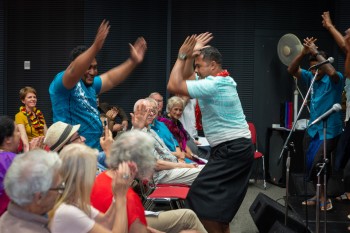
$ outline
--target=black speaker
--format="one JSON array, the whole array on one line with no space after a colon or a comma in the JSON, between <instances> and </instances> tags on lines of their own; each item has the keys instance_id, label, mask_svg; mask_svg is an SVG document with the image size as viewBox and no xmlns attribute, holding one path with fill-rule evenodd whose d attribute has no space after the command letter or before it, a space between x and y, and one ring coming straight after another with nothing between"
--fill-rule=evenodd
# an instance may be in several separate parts
<instances>
[{"instance_id":1,"label":"black speaker","mask_svg":"<svg viewBox=\"0 0 350 233\"><path fill-rule=\"evenodd\" d=\"M267 132L266 145L266 162L267 180L272 183L281 187L285 187L286 183L286 159L288 155L288 151L285 150L280 160L280 156L285 142L289 134L288 130L269 128ZM303 136L305 131L301 130L295 130L292 134L288 142L293 142L295 151L290 151L291 162L290 165L290 172L303 172L304 166L304 159L302 145Z\"/></svg>"},{"instance_id":2,"label":"black speaker","mask_svg":"<svg viewBox=\"0 0 350 233\"><path fill-rule=\"evenodd\" d=\"M249 209L249 211L260 233L268 233L271 229L273 225L276 221L278 221L283 224L285 220L285 207L270 198L263 193L259 193ZM292 210L288 210L287 224L286 228L293 231L300 233L305 232L310 232L305 226L305 225L299 217L292 212Z\"/></svg>"},{"instance_id":3,"label":"black speaker","mask_svg":"<svg viewBox=\"0 0 350 233\"><path fill-rule=\"evenodd\" d=\"M272 226L268 233L299 233L295 231L294 231L287 227L283 224L278 221L275 221L275 222Z\"/></svg>"}]
</instances>

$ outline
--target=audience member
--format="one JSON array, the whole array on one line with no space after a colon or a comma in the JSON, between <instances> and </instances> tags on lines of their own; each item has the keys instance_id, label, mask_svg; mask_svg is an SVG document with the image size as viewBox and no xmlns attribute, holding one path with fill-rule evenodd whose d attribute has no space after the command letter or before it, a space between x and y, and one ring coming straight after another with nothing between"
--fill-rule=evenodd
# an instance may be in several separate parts
<instances>
[{"instance_id":1,"label":"audience member","mask_svg":"<svg viewBox=\"0 0 350 233\"><path fill-rule=\"evenodd\" d=\"M163 97L160 93L156 92L154 92L150 94L149 97L152 98L157 101L158 105L158 116L160 116L164 113L161 111L163 111L163 107L164 103Z\"/></svg>"},{"instance_id":2,"label":"audience member","mask_svg":"<svg viewBox=\"0 0 350 233\"><path fill-rule=\"evenodd\" d=\"M197 137L198 139L198 132L196 128L195 109L196 103L196 99L192 99L187 96L179 96L184 102L185 107L181 116L179 119L183 126L190 136L196 139Z\"/></svg>"},{"instance_id":3,"label":"audience member","mask_svg":"<svg viewBox=\"0 0 350 233\"><path fill-rule=\"evenodd\" d=\"M53 122L61 121L73 125L80 124L79 134L86 138L86 144L94 148L100 149L99 139L102 135L103 128L99 117L99 113L97 106L96 95L103 93L118 85L129 76L129 75L143 60L146 49L146 41L142 38L138 38L133 47L130 43L130 58L120 65L98 76L96 56L101 49L108 34L110 27L108 21L103 21L98 30L94 43L88 48L83 46L79 46L74 49L71 54L71 62L65 71L58 73L50 85L49 91L53 108Z\"/></svg>"},{"instance_id":4,"label":"audience member","mask_svg":"<svg viewBox=\"0 0 350 233\"><path fill-rule=\"evenodd\" d=\"M31 232L36 233L41 232L45 232L49 233L48 224L49 221L46 214L54 205L57 198L63 191L65 187L58 172L61 165L61 161L55 152L47 152L41 149L37 149L16 156L6 174L4 184L6 192L11 200L6 211L0 219L0 232L5 233L12 233L16 232L27 233Z\"/></svg>"},{"instance_id":5,"label":"audience member","mask_svg":"<svg viewBox=\"0 0 350 233\"><path fill-rule=\"evenodd\" d=\"M336 149L337 143L342 130L342 124L340 111L331 114L327 120L327 135L323 135L323 123L321 121L308 127L304 137L304 151L307 161L307 168L309 172L309 177L313 182L316 188L318 181L317 173L319 169L318 164L324 162L324 153L326 153L327 159L330 159L331 152ZM332 108L335 103L340 103L343 86L343 75L335 70L329 62L320 67L312 87L310 109L310 123ZM315 44L316 39L312 37L304 39L303 48L301 53L297 55L288 68L288 72L295 77L302 80L306 85L310 86L317 71L314 68L309 71L300 68L300 63L306 55L309 55L309 62L311 66L324 61L328 58L325 52L318 50ZM319 177L321 182L320 191L320 210L330 210L333 208L331 199L325 199L323 174ZM314 205L318 202L315 196L302 203L305 205ZM327 162L327 181L330 176L330 167ZM323 151L323 140L326 140L326 152Z\"/></svg>"},{"instance_id":6,"label":"audience member","mask_svg":"<svg viewBox=\"0 0 350 233\"><path fill-rule=\"evenodd\" d=\"M182 114L184 107L184 102L181 97L176 96L172 96L168 101L166 108L166 112L163 116L159 117L158 116L158 120L162 122L168 127L169 131L173 134L177 141L179 145L181 151L184 152L186 157L190 159L192 159L192 153L191 149L187 146L187 142L190 138L189 134L188 133L184 128L182 124L179 120Z\"/></svg>"},{"instance_id":7,"label":"audience member","mask_svg":"<svg viewBox=\"0 0 350 233\"><path fill-rule=\"evenodd\" d=\"M253 161L253 149L250 133L236 88L237 85L227 70L222 69L222 56L216 48L209 46L204 47L212 38L211 33L188 36L179 50L178 58L171 72L167 87L170 93L187 96L197 99L201 110L204 133L212 149L208 162L192 185L186 200L188 205L198 216L208 232L230 232L229 225L244 199L247 189ZM195 70L192 69L195 64Z\"/></svg>"},{"instance_id":8,"label":"audience member","mask_svg":"<svg viewBox=\"0 0 350 233\"><path fill-rule=\"evenodd\" d=\"M7 171L16 155L17 151L20 141L20 135L18 127L12 119L7 116L0 116L0 216L4 213L9 203L9 199L4 190L4 183L3 183L6 172Z\"/></svg>"},{"instance_id":9,"label":"audience member","mask_svg":"<svg viewBox=\"0 0 350 233\"><path fill-rule=\"evenodd\" d=\"M149 179L153 173L156 161L152 155L154 148L154 139L147 134L137 130L133 130L121 135L113 144L110 157L107 160L110 170L104 172L97 176L91 194L91 200L92 206L102 212L106 212L113 198L113 194L111 189L111 185L114 174L120 163L130 161L135 162L138 169L135 177L141 181ZM152 228L169 233L176 233L184 229L196 229L201 232L205 232L204 228L192 210L185 209L173 210L162 212L157 216L145 216L144 209L137 193L130 187L127 193L127 205L128 225L129 233L136 232L138 233L147 232L147 225Z\"/></svg>"},{"instance_id":10,"label":"audience member","mask_svg":"<svg viewBox=\"0 0 350 233\"><path fill-rule=\"evenodd\" d=\"M166 113L162 116L157 119L165 124L176 139L179 145L180 151L184 153L186 157L193 160L196 155L199 155L199 148L193 138L189 134L183 126L179 119L183 115L183 111L185 107L185 103L181 97L177 96L172 96L168 101L166 108ZM201 153L201 157L209 158L206 152L205 152Z\"/></svg>"},{"instance_id":11,"label":"audience member","mask_svg":"<svg viewBox=\"0 0 350 233\"><path fill-rule=\"evenodd\" d=\"M44 142L49 148L50 150L54 151L59 152L66 146L70 144L85 144L85 138L79 134L78 129L79 131L80 125L73 126L59 121L50 126L47 132ZM104 152L99 152L97 156L98 165L98 173L106 170L106 166L105 161L106 158L109 154L110 146L113 142L110 130L105 130L105 136L100 138L100 142Z\"/></svg>"},{"instance_id":12,"label":"audience member","mask_svg":"<svg viewBox=\"0 0 350 233\"><path fill-rule=\"evenodd\" d=\"M177 141L173 134L169 131L168 127L162 122L157 120L158 112L158 103L155 99L148 97L145 100L149 101L151 105L152 112L154 112L154 118L149 127L156 132L159 137L160 137L171 152L171 153L177 157L179 163L180 162L184 162L185 157L185 153L181 151L181 150Z\"/></svg>"},{"instance_id":13,"label":"audience member","mask_svg":"<svg viewBox=\"0 0 350 233\"><path fill-rule=\"evenodd\" d=\"M24 105L19 108L19 112L15 115L15 121L18 126L21 135L21 139L23 143L23 151L25 152L29 151L29 143L34 137L44 136L47 130L46 122L43 113L36 107L37 103L37 93L35 89L31 87L25 87L20 90L19 95L20 99L23 104Z\"/></svg>"},{"instance_id":14,"label":"audience member","mask_svg":"<svg viewBox=\"0 0 350 233\"><path fill-rule=\"evenodd\" d=\"M103 123L105 119L106 121L107 119L108 126L110 130L111 130L113 134L113 138L114 138L123 132L125 132L128 128L128 118L124 110L121 108L117 106L113 106L109 104L104 102L105 103L100 103L98 106L100 113L100 118ZM120 123L117 122L117 120L120 120Z\"/></svg>"},{"instance_id":15,"label":"audience member","mask_svg":"<svg viewBox=\"0 0 350 233\"><path fill-rule=\"evenodd\" d=\"M96 162L97 150L89 148L88 146L80 144L72 144L64 147L60 153L60 157L62 161L62 166L60 170L60 174L65 185L65 189L57 201L53 209L50 213L51 221L50 226L51 232L87 232L128 232L127 227L126 202L126 193L134 177L136 166L130 163L120 163L115 173L111 187L115 200L111 204L108 210L105 214L100 212L90 205L90 196L95 177L97 167Z\"/></svg>"},{"instance_id":16,"label":"audience member","mask_svg":"<svg viewBox=\"0 0 350 233\"><path fill-rule=\"evenodd\" d=\"M156 165L155 172L153 176L155 183L178 183L182 184L191 185L198 175L201 170L203 166L194 164L179 163L177 159L171 152L164 143L162 139L158 136L156 132L150 128L150 125L153 121L156 116L156 112L152 107L149 101L144 99L140 99L135 103L134 108L134 112L135 113L131 114L132 118L132 122L133 128L142 130L147 133L155 139L153 154L156 159Z\"/></svg>"}]
</instances>

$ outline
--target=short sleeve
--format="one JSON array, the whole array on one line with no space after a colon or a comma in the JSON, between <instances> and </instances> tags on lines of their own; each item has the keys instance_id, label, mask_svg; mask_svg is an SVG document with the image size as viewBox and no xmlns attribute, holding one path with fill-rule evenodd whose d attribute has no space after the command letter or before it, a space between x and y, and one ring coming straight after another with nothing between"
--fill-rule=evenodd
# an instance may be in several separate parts
<instances>
[{"instance_id":1,"label":"short sleeve","mask_svg":"<svg viewBox=\"0 0 350 233\"><path fill-rule=\"evenodd\" d=\"M190 97L195 98L201 98L211 96L215 94L216 90L215 85L215 81L211 79L205 78L207 79L195 80L186 80L187 87Z\"/></svg>"},{"instance_id":2,"label":"short sleeve","mask_svg":"<svg viewBox=\"0 0 350 233\"><path fill-rule=\"evenodd\" d=\"M58 93L70 91L68 89L67 90L63 84L63 80L64 72L66 71L61 71L63 72L58 73L55 77L50 86L49 91L53 93Z\"/></svg>"},{"instance_id":3,"label":"short sleeve","mask_svg":"<svg viewBox=\"0 0 350 233\"><path fill-rule=\"evenodd\" d=\"M100 94L101 89L102 85L102 80L100 76L95 76L94 79L92 87L95 89L96 94Z\"/></svg>"},{"instance_id":4,"label":"short sleeve","mask_svg":"<svg viewBox=\"0 0 350 233\"><path fill-rule=\"evenodd\" d=\"M26 122L25 121L23 116L25 115L21 112L20 112L16 114L15 117L15 123L17 124L21 124L25 125Z\"/></svg>"},{"instance_id":5,"label":"short sleeve","mask_svg":"<svg viewBox=\"0 0 350 233\"><path fill-rule=\"evenodd\" d=\"M52 233L63 233L67 232L68 233L72 232L79 233L85 233L90 231L93 227L95 223L93 219L98 215L98 211L92 207L91 210L91 218L83 212L83 211L76 207L71 205L67 205L63 203L56 211L54 216L52 226L52 230L51 228Z\"/></svg>"}]
</instances>

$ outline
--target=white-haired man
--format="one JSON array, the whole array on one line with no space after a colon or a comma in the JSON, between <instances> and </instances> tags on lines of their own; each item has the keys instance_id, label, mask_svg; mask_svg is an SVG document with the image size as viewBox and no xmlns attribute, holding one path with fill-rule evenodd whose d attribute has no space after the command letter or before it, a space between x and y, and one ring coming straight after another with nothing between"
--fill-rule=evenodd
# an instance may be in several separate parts
<instances>
[{"instance_id":1,"label":"white-haired man","mask_svg":"<svg viewBox=\"0 0 350 233\"><path fill-rule=\"evenodd\" d=\"M150 135L155 139L154 150L154 155L157 160L155 169L156 171L153 176L156 183L179 183L189 185L191 185L198 175L200 171L203 166L195 164L179 163L177 159L171 152L165 144L162 139L158 136L156 132L149 127L149 126L153 121L156 116L157 110L152 108L151 104L148 100L144 99L140 99L135 103L134 108L134 114L132 114L132 120L133 128L139 129L146 132Z\"/></svg>"},{"instance_id":2,"label":"white-haired man","mask_svg":"<svg viewBox=\"0 0 350 233\"><path fill-rule=\"evenodd\" d=\"M39 149L33 150L23 154L17 155L13 161L6 174L4 184L6 192L11 201L6 212L0 217L0 232L5 233L22 232L20 233L35 232L50 232L47 227L48 221L46 214L53 206L57 197L65 187L58 172L61 166L61 161L56 152L49 152Z\"/></svg>"}]
</instances>

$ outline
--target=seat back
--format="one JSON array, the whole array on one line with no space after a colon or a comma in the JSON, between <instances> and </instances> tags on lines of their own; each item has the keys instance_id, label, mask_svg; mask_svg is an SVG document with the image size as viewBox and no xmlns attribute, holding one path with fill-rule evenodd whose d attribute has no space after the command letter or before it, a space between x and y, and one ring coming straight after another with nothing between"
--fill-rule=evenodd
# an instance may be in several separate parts
<instances>
[{"instance_id":1,"label":"seat back","mask_svg":"<svg viewBox=\"0 0 350 233\"><path fill-rule=\"evenodd\" d=\"M256 129L254 124L250 122L248 122L249 129L251 133L251 138L252 142L256 148Z\"/></svg>"}]
</instances>

